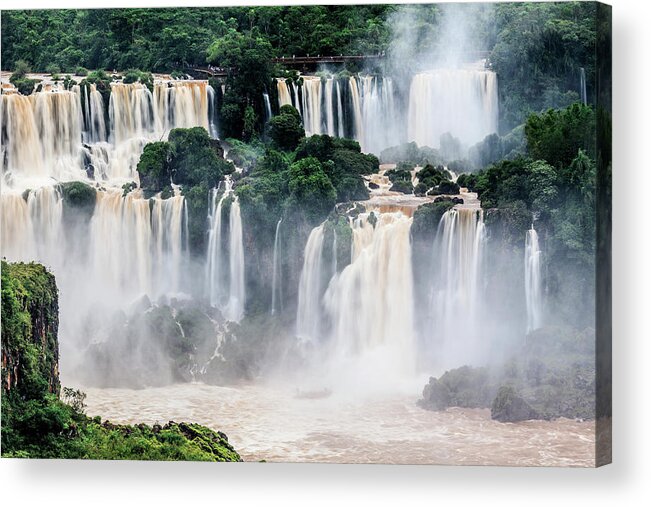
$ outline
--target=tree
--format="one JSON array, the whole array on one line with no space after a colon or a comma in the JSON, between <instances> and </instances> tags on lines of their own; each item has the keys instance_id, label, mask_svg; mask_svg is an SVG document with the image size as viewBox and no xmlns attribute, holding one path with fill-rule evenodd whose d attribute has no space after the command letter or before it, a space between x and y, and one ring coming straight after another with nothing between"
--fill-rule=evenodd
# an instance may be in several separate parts
<instances>
[{"instance_id":1,"label":"tree","mask_svg":"<svg viewBox=\"0 0 651 507\"><path fill-rule=\"evenodd\" d=\"M336 199L336 191L321 164L316 158L308 157L292 164L289 170L289 186L291 205L304 211L309 221L314 224L324 219L334 206Z\"/></svg>"},{"instance_id":2,"label":"tree","mask_svg":"<svg viewBox=\"0 0 651 507\"><path fill-rule=\"evenodd\" d=\"M295 150L301 138L305 137L305 131L302 125L300 117L297 110L291 106L287 105L280 108L280 113L270 120L270 135L275 144L281 149L287 151Z\"/></svg>"},{"instance_id":3,"label":"tree","mask_svg":"<svg viewBox=\"0 0 651 507\"><path fill-rule=\"evenodd\" d=\"M529 153L533 158L545 160L555 167L568 166L582 149L589 157L594 158L596 149L595 142L596 123L594 111L591 107L576 103L564 109L558 110L549 110L544 113L530 115L525 126L525 132Z\"/></svg>"},{"instance_id":4,"label":"tree","mask_svg":"<svg viewBox=\"0 0 651 507\"><path fill-rule=\"evenodd\" d=\"M172 154L172 145L168 142L154 142L146 144L144 148L137 165L137 170L140 176L140 184L141 188L154 193L162 191L171 181L171 172L170 165Z\"/></svg>"}]
</instances>

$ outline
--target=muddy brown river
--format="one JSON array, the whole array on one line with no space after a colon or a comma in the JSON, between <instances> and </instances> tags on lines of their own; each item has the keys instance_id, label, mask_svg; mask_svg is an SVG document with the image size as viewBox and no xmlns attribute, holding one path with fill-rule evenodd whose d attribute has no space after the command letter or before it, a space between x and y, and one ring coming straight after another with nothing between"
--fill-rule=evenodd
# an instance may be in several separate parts
<instances>
[{"instance_id":1,"label":"muddy brown river","mask_svg":"<svg viewBox=\"0 0 651 507\"><path fill-rule=\"evenodd\" d=\"M527 466L594 466L595 423L561 419L553 421L529 421L518 423L501 423L491 420L488 409L449 409L443 412L426 411L416 406L417 396L393 395L346 396L326 392L302 393L289 385L221 387L198 384L185 384L144 390L87 388L87 415L97 415L116 423L164 423L169 420L196 422L224 432L245 461L357 463L488 465Z\"/></svg>"}]
</instances>

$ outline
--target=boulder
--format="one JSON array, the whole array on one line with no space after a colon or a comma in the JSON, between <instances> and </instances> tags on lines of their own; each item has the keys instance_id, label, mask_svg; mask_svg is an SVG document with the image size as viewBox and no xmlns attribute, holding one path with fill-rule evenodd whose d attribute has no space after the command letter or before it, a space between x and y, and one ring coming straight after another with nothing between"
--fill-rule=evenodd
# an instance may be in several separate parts
<instances>
[{"instance_id":1,"label":"boulder","mask_svg":"<svg viewBox=\"0 0 651 507\"><path fill-rule=\"evenodd\" d=\"M515 422L541 418L539 415L529 404L526 400L519 395L513 387L509 386L502 386L498 391L497 395L493 401L491 409L491 418L501 422Z\"/></svg>"},{"instance_id":2,"label":"boulder","mask_svg":"<svg viewBox=\"0 0 651 507\"><path fill-rule=\"evenodd\" d=\"M423 390L423 399L418 401L418 405L425 409L437 411L446 409L450 406L451 394L449 389L446 384L433 377L430 377L428 384L426 384Z\"/></svg>"}]
</instances>

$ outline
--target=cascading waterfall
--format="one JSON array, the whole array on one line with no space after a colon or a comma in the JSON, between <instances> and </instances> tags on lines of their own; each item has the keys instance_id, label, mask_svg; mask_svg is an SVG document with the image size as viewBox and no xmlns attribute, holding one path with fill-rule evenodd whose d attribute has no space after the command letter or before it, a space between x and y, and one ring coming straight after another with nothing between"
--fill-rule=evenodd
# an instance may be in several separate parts
<instances>
[{"instance_id":1,"label":"cascading waterfall","mask_svg":"<svg viewBox=\"0 0 651 507\"><path fill-rule=\"evenodd\" d=\"M66 180L85 177L81 163L81 146L82 118L79 94L71 91L38 92L28 96L16 94L3 94L0 98L2 127L2 142L5 153L3 172L7 181L8 172L12 179L47 179Z\"/></svg>"},{"instance_id":2,"label":"cascading waterfall","mask_svg":"<svg viewBox=\"0 0 651 507\"><path fill-rule=\"evenodd\" d=\"M277 90L279 106L280 108L284 105L292 105L292 101L291 94L289 90L288 85L285 79L277 79Z\"/></svg>"},{"instance_id":3,"label":"cascading waterfall","mask_svg":"<svg viewBox=\"0 0 651 507\"><path fill-rule=\"evenodd\" d=\"M208 284L208 296L210 305L216 307L223 306L223 301L226 296L225 289L225 276L222 269L224 251L222 241L222 209L224 200L230 193L230 180L225 180L225 190L219 198L219 188L211 190L211 201L210 212L208 217L209 229L206 269L206 277Z\"/></svg>"},{"instance_id":4,"label":"cascading waterfall","mask_svg":"<svg viewBox=\"0 0 651 507\"><path fill-rule=\"evenodd\" d=\"M527 314L527 333L532 331L541 327L543 310L542 309L543 302L542 291L541 260L541 252L537 233L533 226L527 231L525 243L524 265L525 279L525 291Z\"/></svg>"},{"instance_id":5,"label":"cascading waterfall","mask_svg":"<svg viewBox=\"0 0 651 507\"><path fill-rule=\"evenodd\" d=\"M364 213L352 221L353 242L352 262L332 279L324 297L324 305L332 322L331 341L335 358L341 362L351 358L369 358L375 367L382 369L382 375L401 376L414 374L415 368L414 295L411 254L410 231L412 219L400 212L376 213L377 220L375 224L369 220L370 213Z\"/></svg>"},{"instance_id":6,"label":"cascading waterfall","mask_svg":"<svg viewBox=\"0 0 651 507\"><path fill-rule=\"evenodd\" d=\"M208 103L209 133L212 139L219 139L219 134L217 124L217 115L216 111L217 109L215 101L215 89L209 85L206 87Z\"/></svg>"},{"instance_id":7,"label":"cascading waterfall","mask_svg":"<svg viewBox=\"0 0 651 507\"><path fill-rule=\"evenodd\" d=\"M272 285L272 295L271 314L274 315L283 311L283 300L282 277L282 246L281 231L282 217L277 223L275 233L273 256Z\"/></svg>"},{"instance_id":8,"label":"cascading waterfall","mask_svg":"<svg viewBox=\"0 0 651 507\"><path fill-rule=\"evenodd\" d=\"M497 131L498 111L497 79L495 73L478 66L474 68L438 69L418 74L412 77L409 93L407 110L402 112L401 101L390 77L363 75L345 78L310 76L302 76L301 97L299 101L299 85L281 78L277 80L278 106L290 104L297 108L302 117L306 135L327 134L331 136L349 137L358 141L363 151L379 154L384 149L409 140L438 149L441 135L447 132L460 139L466 147L480 141L487 135Z\"/></svg>"},{"instance_id":9,"label":"cascading waterfall","mask_svg":"<svg viewBox=\"0 0 651 507\"><path fill-rule=\"evenodd\" d=\"M2 255L10 261L31 260L42 262L50 266L58 266L61 260L59 244L61 240L62 224L62 202L61 197L56 187L48 186L29 191L26 197L21 193L3 191L0 202L2 214L1 221Z\"/></svg>"},{"instance_id":10,"label":"cascading waterfall","mask_svg":"<svg viewBox=\"0 0 651 507\"><path fill-rule=\"evenodd\" d=\"M96 208L90 223L89 253L92 277L104 291L112 293L109 299L116 300L121 297L134 298L143 294L157 296L162 294L179 292L185 247L184 238L187 234L187 227L184 197L177 195L169 199L152 198L153 203L143 197L138 190L123 196L120 189L97 192Z\"/></svg>"},{"instance_id":11,"label":"cascading waterfall","mask_svg":"<svg viewBox=\"0 0 651 507\"><path fill-rule=\"evenodd\" d=\"M454 362L462 358L468 359L468 351L480 351L479 335L480 306L481 302L482 256L485 239L485 229L482 210L474 207L466 208L461 207L448 210L441 219L434 244L432 261L434 268L432 275L431 313L434 321L431 327L433 335L440 349L445 351L448 356L440 359Z\"/></svg>"},{"instance_id":12,"label":"cascading waterfall","mask_svg":"<svg viewBox=\"0 0 651 507\"><path fill-rule=\"evenodd\" d=\"M112 83L107 118L104 98L94 85L73 87L71 92L51 85L27 97L16 93L3 93L0 97L1 136L4 155L2 163L3 185L0 201L2 212L1 255L12 261L39 261L49 267L56 276L61 295L61 346L73 352L64 356L64 369L78 359L84 366L83 351L88 344L112 340L106 330L114 316L127 311L134 302L145 296L151 300L189 290L183 276L188 250L188 212L185 200L177 188L168 200L157 195L147 200L138 189L125 194L122 184L137 180L136 165L145 142L166 138L166 129L181 126L208 126L208 91L206 82L183 81L177 84L155 82L153 93L141 84ZM95 203L64 220L66 205L59 182L82 181L95 188Z\"/></svg>"},{"instance_id":13,"label":"cascading waterfall","mask_svg":"<svg viewBox=\"0 0 651 507\"><path fill-rule=\"evenodd\" d=\"M220 195L220 189L214 189L211 194L211 204L208 217L209 225L209 233L206 266L206 272L208 287L208 294L210 305L219 308L227 320L239 322L243 316L246 298L245 287L245 269L241 215L239 202L232 190L232 182L228 177L224 182L224 192ZM224 266L226 260L222 221L223 205L226 199L232 199L229 212L228 259L228 278Z\"/></svg>"},{"instance_id":14,"label":"cascading waterfall","mask_svg":"<svg viewBox=\"0 0 651 507\"><path fill-rule=\"evenodd\" d=\"M302 108L301 108L306 135L310 135L324 133L322 114L322 81L320 77L314 77L304 76L302 88Z\"/></svg>"},{"instance_id":15,"label":"cascading waterfall","mask_svg":"<svg viewBox=\"0 0 651 507\"><path fill-rule=\"evenodd\" d=\"M322 280L323 274L322 258L324 238L324 223L312 229L307 241L304 254L304 260L299 282L299 288L296 332L298 337L308 342L316 340L320 337L321 319L322 308L321 303L324 288Z\"/></svg>"},{"instance_id":16,"label":"cascading waterfall","mask_svg":"<svg viewBox=\"0 0 651 507\"><path fill-rule=\"evenodd\" d=\"M415 141L418 145L438 148L441 135L448 132L460 140L462 144L468 146L480 141L486 136L497 131L498 111L497 79L495 73L487 70L469 69L439 69L415 75L411 81L407 122L408 140Z\"/></svg>"},{"instance_id":17,"label":"cascading waterfall","mask_svg":"<svg viewBox=\"0 0 651 507\"><path fill-rule=\"evenodd\" d=\"M230 231L229 246L230 287L229 302L225 315L228 320L238 322L242 319L244 312L246 294L245 293L244 253L243 242L242 225L239 201L235 196L230 208L229 227Z\"/></svg>"}]
</instances>

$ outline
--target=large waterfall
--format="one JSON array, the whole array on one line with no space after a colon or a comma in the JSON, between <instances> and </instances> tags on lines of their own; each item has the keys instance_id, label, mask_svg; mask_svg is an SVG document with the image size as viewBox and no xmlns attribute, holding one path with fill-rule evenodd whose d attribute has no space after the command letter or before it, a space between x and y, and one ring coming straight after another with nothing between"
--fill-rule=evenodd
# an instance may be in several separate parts
<instances>
[{"instance_id":1,"label":"large waterfall","mask_svg":"<svg viewBox=\"0 0 651 507\"><path fill-rule=\"evenodd\" d=\"M232 190L232 181L226 178L223 193L220 188L214 189L211 194L211 204L208 217L209 229L208 244L206 262L206 269L208 297L211 305L220 308L227 320L239 322L243 315L246 296L245 287L244 255L241 217L239 201ZM226 245L222 226L223 205L226 200L230 200L228 230L228 241ZM228 272L224 269L226 264L228 258Z\"/></svg>"},{"instance_id":2,"label":"large waterfall","mask_svg":"<svg viewBox=\"0 0 651 507\"><path fill-rule=\"evenodd\" d=\"M302 116L306 135L325 134L356 139L364 151L379 154L383 149L408 141L435 148L439 147L441 135L449 132L467 147L482 140L485 136L497 131L498 109L497 78L495 72L478 68L440 69L414 75L411 80L405 109L392 78L366 75L354 76L345 78L309 76L302 76L302 85L281 78L277 80L278 106L289 104L297 108Z\"/></svg>"},{"instance_id":3,"label":"large waterfall","mask_svg":"<svg viewBox=\"0 0 651 507\"><path fill-rule=\"evenodd\" d=\"M183 275L188 257L188 214L185 199L177 188L167 200L155 195L147 200L140 190L125 191L122 187L125 182L138 181L136 167L143 145L150 141L164 139L171 128L196 126L209 127L208 88L204 81L157 82L151 91L142 84L112 83L108 104L94 85L74 87L69 91L49 85L27 97L8 90L0 96L3 186L0 201L2 212L1 255L12 261L40 261L54 271L60 291L61 322L60 327L61 347L70 352L63 356L63 369L70 367L90 344L114 339L108 330L116 315L121 315L143 296L153 300L191 290ZM75 209L74 201L66 201L64 186L72 181L80 181L94 188L89 192L96 194L83 209Z\"/></svg>"},{"instance_id":4,"label":"large waterfall","mask_svg":"<svg viewBox=\"0 0 651 507\"><path fill-rule=\"evenodd\" d=\"M339 361L360 359L369 360L386 375L402 376L414 374L415 366L414 297L410 237L411 218L400 212L373 214L378 220L369 220L370 214L365 212L352 221L352 261L340 274L333 277L324 297L324 304L331 321L331 345L334 351L334 357Z\"/></svg>"},{"instance_id":5,"label":"large waterfall","mask_svg":"<svg viewBox=\"0 0 651 507\"><path fill-rule=\"evenodd\" d=\"M497 78L495 73L487 70L465 69L439 69L415 75L411 81L408 112L408 139L422 146L438 147L441 135L448 132L460 140L462 144L469 145L480 141L487 135L497 131L498 111Z\"/></svg>"},{"instance_id":6,"label":"large waterfall","mask_svg":"<svg viewBox=\"0 0 651 507\"><path fill-rule=\"evenodd\" d=\"M542 326L542 301L541 252L539 244L538 235L532 224L532 228L527 231L525 243L524 263L525 281L525 291L527 314L527 333L536 329Z\"/></svg>"}]
</instances>

